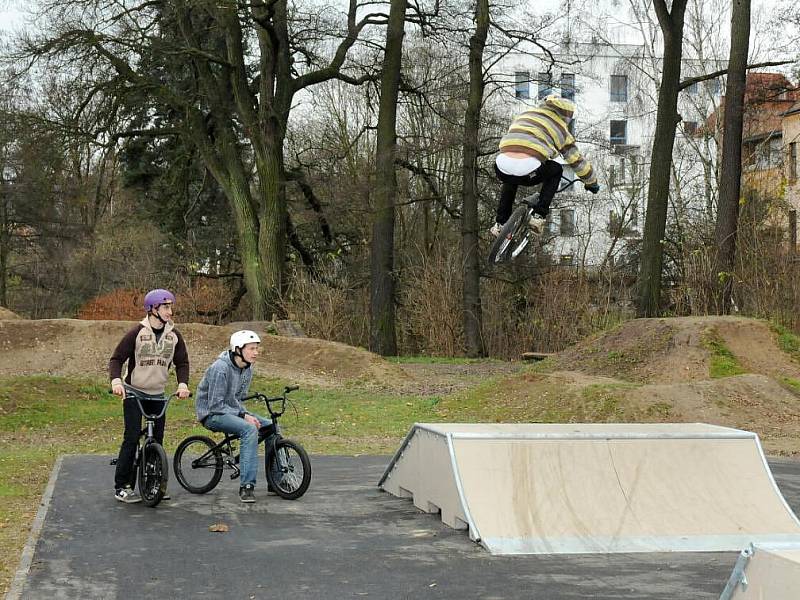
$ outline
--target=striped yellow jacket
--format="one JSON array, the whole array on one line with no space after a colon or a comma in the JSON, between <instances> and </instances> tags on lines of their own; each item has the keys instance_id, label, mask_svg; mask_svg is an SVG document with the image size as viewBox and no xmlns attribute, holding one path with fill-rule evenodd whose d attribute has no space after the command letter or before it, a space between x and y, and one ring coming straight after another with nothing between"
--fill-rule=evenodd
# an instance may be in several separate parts
<instances>
[{"instance_id":1,"label":"striped yellow jacket","mask_svg":"<svg viewBox=\"0 0 800 600\"><path fill-rule=\"evenodd\" d=\"M595 183L597 179L591 164L580 152L575 144L575 140L568 130L566 121L557 111L547 107L540 106L525 111L514 117L508 131L502 138L499 145L500 151L511 151L525 153L543 162L554 158L560 153L580 179L587 185Z\"/></svg>"}]
</instances>

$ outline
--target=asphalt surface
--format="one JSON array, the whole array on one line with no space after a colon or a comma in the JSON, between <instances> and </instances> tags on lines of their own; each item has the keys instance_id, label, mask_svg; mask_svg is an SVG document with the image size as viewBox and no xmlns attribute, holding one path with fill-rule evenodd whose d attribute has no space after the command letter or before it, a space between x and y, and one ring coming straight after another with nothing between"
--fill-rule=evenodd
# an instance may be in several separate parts
<instances>
[{"instance_id":1,"label":"asphalt surface","mask_svg":"<svg viewBox=\"0 0 800 600\"><path fill-rule=\"evenodd\" d=\"M420 513L409 500L399 499L377 489L376 485L390 459L386 457L312 457L313 479L308 494L294 502L267 495L262 471L259 478L256 505L243 505L237 499L238 482L224 477L218 488L205 495L191 495L170 478L171 499L154 508L118 503L112 496L113 469L108 457L80 455L62 457L49 503L39 512L45 516L28 568L22 564L8 600L27 599L227 598L249 600L275 598L312 599L450 599L549 599L622 598L673 599L718 598L736 561L737 553L686 553L493 557L461 532L443 525L437 516ZM800 510L800 461L770 461L777 481L794 512ZM229 526L227 533L213 533L208 527L218 522Z\"/></svg>"}]
</instances>

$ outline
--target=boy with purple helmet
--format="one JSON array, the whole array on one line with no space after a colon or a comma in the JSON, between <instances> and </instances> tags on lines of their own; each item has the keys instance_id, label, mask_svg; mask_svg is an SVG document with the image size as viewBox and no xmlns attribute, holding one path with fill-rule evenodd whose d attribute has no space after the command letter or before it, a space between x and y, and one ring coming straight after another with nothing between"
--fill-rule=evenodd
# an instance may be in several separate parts
<instances>
[{"instance_id":1,"label":"boy with purple helmet","mask_svg":"<svg viewBox=\"0 0 800 600\"><path fill-rule=\"evenodd\" d=\"M142 500L134 491L135 480L134 463L136 448L142 425L142 417L135 399L139 397L145 410L149 412L160 412L161 405L157 402L163 398L170 368L174 363L178 382L178 398L186 398L191 394L188 387L189 359L184 339L174 326L172 315L175 297L168 289L153 289L144 296L145 318L125 334L115 349L109 362L109 372L113 393L123 399L124 435L117 460L115 476L115 499L131 504ZM154 435L157 441L163 445L165 415L156 421ZM128 366L123 380L122 369L126 362Z\"/></svg>"}]
</instances>

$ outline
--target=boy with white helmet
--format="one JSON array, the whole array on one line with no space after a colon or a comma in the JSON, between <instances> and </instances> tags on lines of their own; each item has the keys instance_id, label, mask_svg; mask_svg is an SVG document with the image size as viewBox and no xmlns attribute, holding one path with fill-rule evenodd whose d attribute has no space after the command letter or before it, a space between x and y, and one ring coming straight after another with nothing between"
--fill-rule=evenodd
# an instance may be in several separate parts
<instances>
[{"instance_id":1,"label":"boy with white helmet","mask_svg":"<svg viewBox=\"0 0 800 600\"><path fill-rule=\"evenodd\" d=\"M567 99L554 95L549 95L537 107L531 108L514 117L508 131L499 142L499 152L495 164L495 173L503 184L500 192L495 225L489 231L496 237L512 213L518 187L542 184L541 192L529 224L535 235L541 236L550 204L559 186L563 169L560 163L553 160L560 154L583 182L586 190L596 195L600 188L591 165L580 153L569 130L569 124L574 115L575 105Z\"/></svg>"},{"instance_id":2,"label":"boy with white helmet","mask_svg":"<svg viewBox=\"0 0 800 600\"><path fill-rule=\"evenodd\" d=\"M258 431L260 427L271 424L271 420L247 411L240 400L247 396L252 377L252 365L258 357L260 338L254 331L242 330L232 334L228 350L222 352L207 370L198 386L195 403L196 416L203 426L213 431L240 435L240 464L241 474L239 494L241 501L247 503L255 502L254 491L258 466Z\"/></svg>"},{"instance_id":3,"label":"boy with white helmet","mask_svg":"<svg viewBox=\"0 0 800 600\"><path fill-rule=\"evenodd\" d=\"M170 367L174 364L178 383L178 398L186 398L191 394L188 387L189 369L189 357L184 339L175 327L172 318L175 296L167 289L153 289L144 296L145 319L126 333L115 349L109 362L109 373L111 380L112 392L123 399L124 435L116 463L115 480L115 499L125 503L141 502L140 496L134 492L135 473L134 464L136 448L142 427L142 416L134 396L138 396L142 401L142 406L147 412L160 413ZM154 438L163 445L165 416L155 421ZM123 382L122 371L126 362L127 368Z\"/></svg>"}]
</instances>

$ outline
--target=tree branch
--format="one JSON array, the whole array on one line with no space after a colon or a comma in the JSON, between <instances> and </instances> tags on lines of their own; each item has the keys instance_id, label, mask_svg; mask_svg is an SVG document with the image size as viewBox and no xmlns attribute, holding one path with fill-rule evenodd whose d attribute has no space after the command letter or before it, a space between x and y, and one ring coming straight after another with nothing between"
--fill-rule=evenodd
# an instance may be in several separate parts
<instances>
[{"instance_id":1,"label":"tree branch","mask_svg":"<svg viewBox=\"0 0 800 600\"><path fill-rule=\"evenodd\" d=\"M696 83L712 79L728 73L728 69L726 68L708 74L685 79L680 82L678 89L682 90ZM772 61L757 63L747 65L746 70L774 66L778 66L795 63L791 60L786 60L784 61Z\"/></svg>"}]
</instances>

